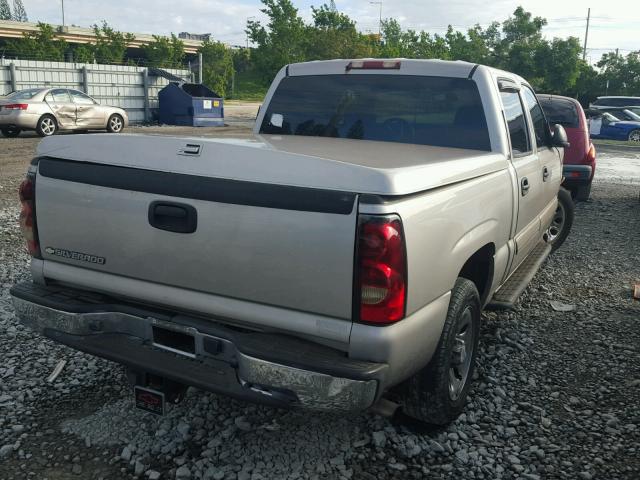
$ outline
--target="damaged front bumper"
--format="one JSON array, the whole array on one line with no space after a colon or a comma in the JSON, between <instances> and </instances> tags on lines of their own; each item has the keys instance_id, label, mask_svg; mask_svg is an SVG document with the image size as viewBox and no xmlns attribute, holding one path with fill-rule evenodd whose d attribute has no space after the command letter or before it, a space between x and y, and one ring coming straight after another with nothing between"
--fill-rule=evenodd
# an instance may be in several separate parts
<instances>
[{"instance_id":1,"label":"damaged front bumper","mask_svg":"<svg viewBox=\"0 0 640 480\"><path fill-rule=\"evenodd\" d=\"M302 407L321 410L360 410L368 408L377 400L387 365L349 359L344 352L285 335L234 329L211 320L120 302L97 294L56 286L45 287L24 282L10 289L16 313L21 323L61 344L126 365L133 371L149 373L188 385L245 400L282 407Z\"/></svg>"}]
</instances>

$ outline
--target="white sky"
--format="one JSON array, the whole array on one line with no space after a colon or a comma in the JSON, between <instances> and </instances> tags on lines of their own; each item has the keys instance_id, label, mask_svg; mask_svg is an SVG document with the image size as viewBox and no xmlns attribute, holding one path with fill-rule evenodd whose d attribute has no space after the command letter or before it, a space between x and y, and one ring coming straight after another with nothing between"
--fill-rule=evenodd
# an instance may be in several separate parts
<instances>
[{"instance_id":1,"label":"white sky","mask_svg":"<svg viewBox=\"0 0 640 480\"><path fill-rule=\"evenodd\" d=\"M461 31L477 22L484 26L495 20L502 22L520 5L535 15L547 18L548 25L543 32L548 38L574 36L584 39L587 9L591 5L592 20L589 34L588 57L595 63L603 52L617 48L624 54L632 50L640 50L640 0L624 0L589 2L567 0L383 0L383 17L393 17L400 21L403 28L423 29L435 33L443 33L449 23ZM86 26L105 20L118 30L145 33L166 34L173 32L212 33L215 39L238 45L246 43L244 29L248 17L262 18L259 0L64 0L66 24ZM378 31L379 5L370 4L368 0L336 0L337 7L356 21L361 31ZM61 0L23 0L30 20L61 24ZM324 0L293 0L301 15L308 20L311 16L311 5L320 6Z\"/></svg>"}]
</instances>

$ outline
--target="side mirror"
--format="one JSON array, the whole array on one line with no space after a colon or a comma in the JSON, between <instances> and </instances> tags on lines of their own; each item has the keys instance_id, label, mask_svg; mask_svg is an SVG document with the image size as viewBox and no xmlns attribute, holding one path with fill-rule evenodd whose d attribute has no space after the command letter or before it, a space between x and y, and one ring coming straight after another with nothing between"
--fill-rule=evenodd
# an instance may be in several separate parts
<instances>
[{"instance_id":1,"label":"side mirror","mask_svg":"<svg viewBox=\"0 0 640 480\"><path fill-rule=\"evenodd\" d=\"M552 145L556 147L568 148L570 145L566 132L563 126L559 124L554 124L552 130Z\"/></svg>"}]
</instances>

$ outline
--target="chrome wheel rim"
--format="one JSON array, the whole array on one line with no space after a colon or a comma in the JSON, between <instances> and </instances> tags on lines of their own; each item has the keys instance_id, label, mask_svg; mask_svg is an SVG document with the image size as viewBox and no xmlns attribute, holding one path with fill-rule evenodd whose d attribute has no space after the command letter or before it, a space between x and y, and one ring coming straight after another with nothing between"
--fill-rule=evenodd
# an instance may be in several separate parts
<instances>
[{"instance_id":1,"label":"chrome wheel rim","mask_svg":"<svg viewBox=\"0 0 640 480\"><path fill-rule=\"evenodd\" d=\"M631 134L629 136L629 141L636 142L640 142L640 130L638 130L631 132Z\"/></svg>"},{"instance_id":2,"label":"chrome wheel rim","mask_svg":"<svg viewBox=\"0 0 640 480\"><path fill-rule=\"evenodd\" d=\"M119 117L115 116L110 119L110 129L114 132L119 132L122 128L122 121Z\"/></svg>"},{"instance_id":3,"label":"chrome wheel rim","mask_svg":"<svg viewBox=\"0 0 640 480\"><path fill-rule=\"evenodd\" d=\"M544 238L547 243L552 243L558 238L562 231L564 227L566 216L564 205L559 201L558 205L551 223L545 233Z\"/></svg>"},{"instance_id":4,"label":"chrome wheel rim","mask_svg":"<svg viewBox=\"0 0 640 480\"><path fill-rule=\"evenodd\" d=\"M55 122L50 118L45 118L41 120L40 127L44 135L49 136L55 133Z\"/></svg>"},{"instance_id":5,"label":"chrome wheel rim","mask_svg":"<svg viewBox=\"0 0 640 480\"><path fill-rule=\"evenodd\" d=\"M460 320L458 324L451 355L449 373L449 395L451 400L455 401L459 399L467 382L471 366L473 355L474 344L473 317L472 307L467 306L463 312Z\"/></svg>"}]
</instances>

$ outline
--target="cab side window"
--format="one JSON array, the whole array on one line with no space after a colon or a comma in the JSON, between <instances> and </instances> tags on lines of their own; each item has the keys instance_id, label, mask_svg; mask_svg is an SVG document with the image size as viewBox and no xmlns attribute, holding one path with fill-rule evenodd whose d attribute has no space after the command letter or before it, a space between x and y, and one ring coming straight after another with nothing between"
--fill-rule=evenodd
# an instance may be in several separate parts
<instances>
[{"instance_id":1,"label":"cab side window","mask_svg":"<svg viewBox=\"0 0 640 480\"><path fill-rule=\"evenodd\" d=\"M524 97L526 105L529 110L534 129L535 137L535 141L538 148L548 146L548 138L547 134L548 130L547 122L542 109L538 102L536 97L532 90L525 86L523 86Z\"/></svg>"},{"instance_id":2,"label":"cab side window","mask_svg":"<svg viewBox=\"0 0 640 480\"><path fill-rule=\"evenodd\" d=\"M500 93L507 122L511 141L512 151L515 156L521 156L531 152L528 130L523 107L518 92L512 91L502 91Z\"/></svg>"}]
</instances>

